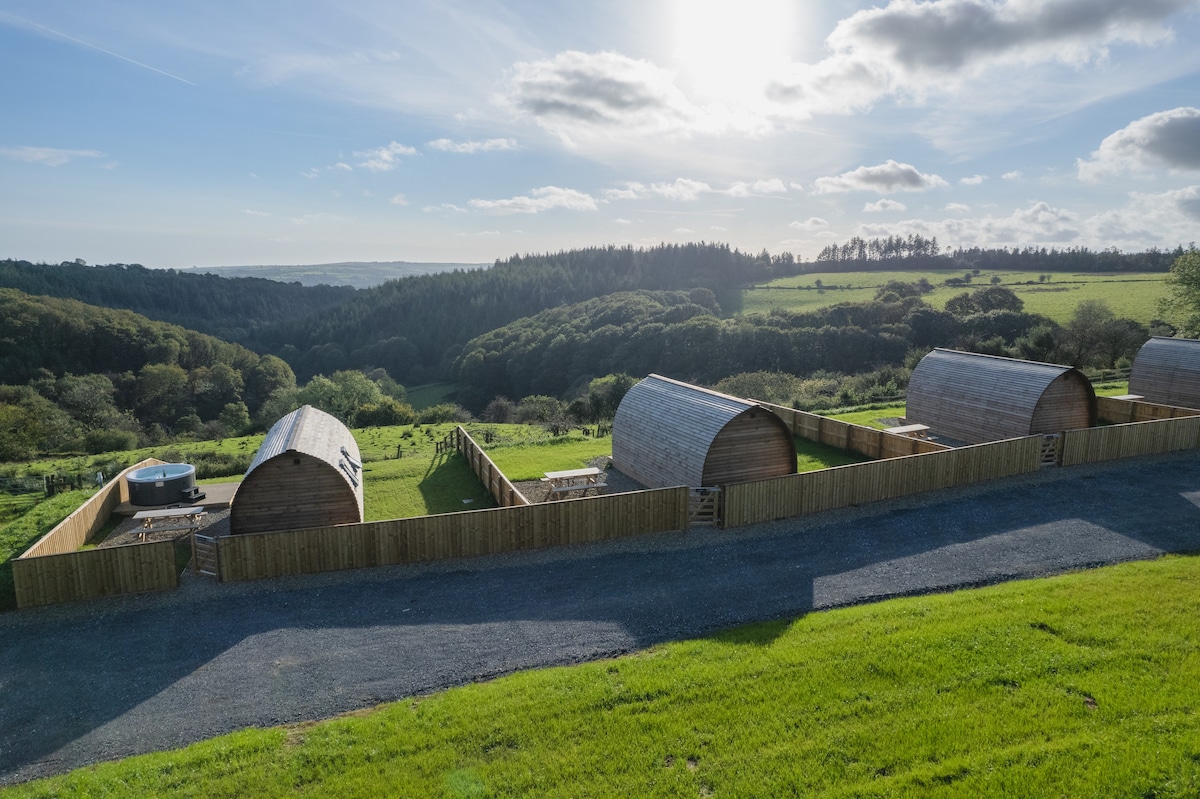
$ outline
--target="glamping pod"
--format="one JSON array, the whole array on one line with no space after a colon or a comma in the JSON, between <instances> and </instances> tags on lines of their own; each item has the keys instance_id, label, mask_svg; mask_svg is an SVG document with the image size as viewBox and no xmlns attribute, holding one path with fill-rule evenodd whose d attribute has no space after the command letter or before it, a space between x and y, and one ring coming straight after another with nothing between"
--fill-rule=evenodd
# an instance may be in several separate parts
<instances>
[{"instance_id":1,"label":"glamping pod","mask_svg":"<svg viewBox=\"0 0 1200 799\"><path fill-rule=\"evenodd\" d=\"M1129 383L1129 393L1142 396L1147 402L1189 408L1200 408L1200 340L1159 337L1153 337L1141 347L1133 362Z\"/></svg>"},{"instance_id":2,"label":"glamping pod","mask_svg":"<svg viewBox=\"0 0 1200 799\"><path fill-rule=\"evenodd\" d=\"M251 463L235 496L230 512L230 533L241 534L363 522L362 464L358 447L350 431L335 417L306 405L281 418L273 425Z\"/></svg>"},{"instance_id":3,"label":"glamping pod","mask_svg":"<svg viewBox=\"0 0 1200 799\"><path fill-rule=\"evenodd\" d=\"M615 468L650 488L677 486L715 487L796 473L796 448L789 427L775 414L748 401L653 374L629 389L616 411L612 431L613 460Z\"/></svg>"},{"instance_id":4,"label":"glamping pod","mask_svg":"<svg viewBox=\"0 0 1200 799\"><path fill-rule=\"evenodd\" d=\"M906 417L908 422L928 425L933 433L972 444L1095 426L1097 413L1097 401L1090 381L1078 370L1072 367L938 348L926 355L912 372L907 392Z\"/></svg>"}]
</instances>

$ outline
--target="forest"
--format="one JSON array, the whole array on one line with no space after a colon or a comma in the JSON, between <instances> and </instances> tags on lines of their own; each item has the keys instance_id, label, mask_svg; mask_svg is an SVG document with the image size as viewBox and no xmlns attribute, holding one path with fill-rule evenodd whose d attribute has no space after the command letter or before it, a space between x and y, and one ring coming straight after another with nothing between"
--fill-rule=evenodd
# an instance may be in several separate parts
<instances>
[{"instance_id":1,"label":"forest","mask_svg":"<svg viewBox=\"0 0 1200 799\"><path fill-rule=\"evenodd\" d=\"M136 266L37 265L18 261L0 262L0 297L0 461L26 458L40 452L95 452L186 438L211 438L259 430L303 402L323 407L353 425L451 421L477 415L500 421L517 418L562 426L610 415L623 390L650 371L713 385L804 385L787 396L760 397L815 408L869 401L902 392L910 368L930 347L947 346L1099 369L1125 365L1150 334L1173 334L1171 324L1117 318L1102 302L1084 301L1067 321L1029 313L1011 289L952 277L943 283L965 289L937 308L924 299L935 287L927 280L886 282L869 302L832 303L812 310L741 314L741 288L784 276L858 263L852 260L798 262L791 255L748 254L721 244L691 244L643 249L604 247L509 258L483 268L409 277L364 290L179 273ZM1051 271L1120 260L1130 271L1174 268L1167 280L1184 296L1200 294L1195 249L1131 254L1033 250L940 251L935 240L892 240L839 244L838 253L862 253L912 271L933 258L942 267L986 262ZM414 412L403 387L437 380L457 384L452 402ZM224 338L203 329L232 331Z\"/></svg>"}]
</instances>

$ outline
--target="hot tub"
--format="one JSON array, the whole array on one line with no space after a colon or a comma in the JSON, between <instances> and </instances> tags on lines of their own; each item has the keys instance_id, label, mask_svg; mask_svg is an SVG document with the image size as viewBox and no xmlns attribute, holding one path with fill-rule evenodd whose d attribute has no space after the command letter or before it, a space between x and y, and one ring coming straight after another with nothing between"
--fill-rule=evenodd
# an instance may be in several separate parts
<instances>
[{"instance_id":1,"label":"hot tub","mask_svg":"<svg viewBox=\"0 0 1200 799\"><path fill-rule=\"evenodd\" d=\"M185 493L194 493L195 483L195 466L184 463L174 463L144 467L133 471L125 476L129 491L130 503L139 506L166 505L179 502L183 499Z\"/></svg>"}]
</instances>

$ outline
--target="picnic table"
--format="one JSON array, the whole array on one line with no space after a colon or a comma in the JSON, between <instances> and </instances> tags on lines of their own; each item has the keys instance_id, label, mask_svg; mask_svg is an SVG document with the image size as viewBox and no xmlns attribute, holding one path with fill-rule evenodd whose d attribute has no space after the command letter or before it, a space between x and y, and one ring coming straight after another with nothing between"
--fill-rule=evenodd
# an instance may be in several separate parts
<instances>
[{"instance_id":1,"label":"picnic table","mask_svg":"<svg viewBox=\"0 0 1200 799\"><path fill-rule=\"evenodd\" d=\"M186 531L190 532L198 529L200 521L206 514L205 508L198 506L139 511L134 514L133 518L142 522L142 526L138 531L140 541L144 542L148 533L167 531Z\"/></svg>"},{"instance_id":2,"label":"picnic table","mask_svg":"<svg viewBox=\"0 0 1200 799\"><path fill-rule=\"evenodd\" d=\"M911 424L884 428L884 432L911 437L920 438L927 438L927 434L930 428L929 426L922 424Z\"/></svg>"},{"instance_id":3,"label":"picnic table","mask_svg":"<svg viewBox=\"0 0 1200 799\"><path fill-rule=\"evenodd\" d=\"M606 486L605 475L599 468L590 467L581 469L545 472L542 481L548 483L551 499L558 499L559 495L578 490L585 496L588 489L595 489L597 494Z\"/></svg>"}]
</instances>

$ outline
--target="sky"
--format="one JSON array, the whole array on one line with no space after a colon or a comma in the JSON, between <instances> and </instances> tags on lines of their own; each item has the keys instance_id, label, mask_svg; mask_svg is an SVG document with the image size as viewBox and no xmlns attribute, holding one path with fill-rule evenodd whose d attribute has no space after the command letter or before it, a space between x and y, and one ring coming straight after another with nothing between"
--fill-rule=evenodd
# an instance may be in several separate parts
<instances>
[{"instance_id":1,"label":"sky","mask_svg":"<svg viewBox=\"0 0 1200 799\"><path fill-rule=\"evenodd\" d=\"M813 260L824 246L856 236L934 235L943 247L1171 248L1200 238L1200 0L896 0L876 4L846 0L610 0L600 3L475 0L209 0L201 4L132 0L0 0L0 257L44 262L135 263L160 267L384 261L474 262L578 247L706 241Z\"/></svg>"}]
</instances>

